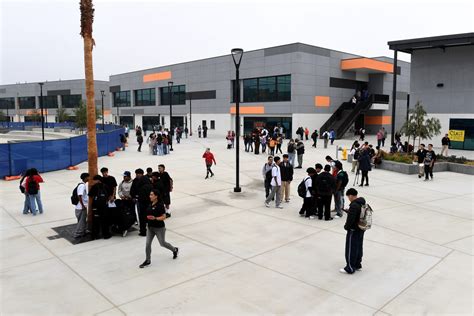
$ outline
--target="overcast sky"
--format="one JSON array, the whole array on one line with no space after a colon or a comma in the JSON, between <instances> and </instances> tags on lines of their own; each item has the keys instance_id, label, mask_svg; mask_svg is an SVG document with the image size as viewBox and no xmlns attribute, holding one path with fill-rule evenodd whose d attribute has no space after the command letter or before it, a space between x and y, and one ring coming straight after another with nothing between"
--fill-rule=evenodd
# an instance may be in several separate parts
<instances>
[{"instance_id":1,"label":"overcast sky","mask_svg":"<svg viewBox=\"0 0 474 316\"><path fill-rule=\"evenodd\" d=\"M94 51L94 74L96 79L108 80L109 75L227 54L235 47L251 50L296 42L304 43L367 56L392 56L393 52L388 50L386 41L469 32L474 31L474 1L448 0L443 1L399 0L395 1L343 0L326 1L280 0L200 1L178 0L170 1L94 0L95 7L94 36L96 44ZM50 80L84 78L83 45L80 35L80 21L79 0L0 0L0 84ZM408 60L410 56L402 54L401 59Z\"/></svg>"}]
</instances>

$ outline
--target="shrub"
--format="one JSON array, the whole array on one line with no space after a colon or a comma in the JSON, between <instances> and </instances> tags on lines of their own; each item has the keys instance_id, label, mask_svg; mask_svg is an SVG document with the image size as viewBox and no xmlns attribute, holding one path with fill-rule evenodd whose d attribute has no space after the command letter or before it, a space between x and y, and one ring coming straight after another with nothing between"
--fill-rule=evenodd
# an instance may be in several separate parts
<instances>
[{"instance_id":1,"label":"shrub","mask_svg":"<svg viewBox=\"0 0 474 316\"><path fill-rule=\"evenodd\" d=\"M401 163L412 164L413 162L413 158L411 154L401 153L394 153L392 154L388 154L384 155L384 160L392 161Z\"/></svg>"}]
</instances>

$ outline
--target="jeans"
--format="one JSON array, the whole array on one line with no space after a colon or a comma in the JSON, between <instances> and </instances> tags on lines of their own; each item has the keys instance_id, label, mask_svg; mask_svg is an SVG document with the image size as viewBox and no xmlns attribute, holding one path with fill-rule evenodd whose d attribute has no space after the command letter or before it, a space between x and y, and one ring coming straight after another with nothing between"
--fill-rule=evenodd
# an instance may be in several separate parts
<instances>
[{"instance_id":1,"label":"jeans","mask_svg":"<svg viewBox=\"0 0 474 316\"><path fill-rule=\"evenodd\" d=\"M25 197L24 203L23 214L28 214L29 211L32 211L32 208L30 207L30 203L28 194L26 193L24 193Z\"/></svg>"},{"instance_id":2,"label":"jeans","mask_svg":"<svg viewBox=\"0 0 474 316\"><path fill-rule=\"evenodd\" d=\"M271 203L269 202L273 199L275 199L275 205L277 208L280 204L281 200L281 186L272 186L271 189L271 191L266 200L265 203Z\"/></svg>"},{"instance_id":3,"label":"jeans","mask_svg":"<svg viewBox=\"0 0 474 316\"><path fill-rule=\"evenodd\" d=\"M76 208L75 213L76 217L78 221L74 235L74 237L81 237L85 235L86 229L87 209L88 208L85 208L77 210Z\"/></svg>"},{"instance_id":4,"label":"jeans","mask_svg":"<svg viewBox=\"0 0 474 316\"><path fill-rule=\"evenodd\" d=\"M155 145L153 147L153 155L157 155L157 147L159 146Z\"/></svg>"},{"instance_id":5,"label":"jeans","mask_svg":"<svg viewBox=\"0 0 474 316\"><path fill-rule=\"evenodd\" d=\"M37 194L28 194L30 207L33 214L34 215L36 215L36 212L39 211L40 215L41 214L43 213L43 209L40 192L39 189ZM36 208L36 203L38 207L38 210Z\"/></svg>"},{"instance_id":6,"label":"jeans","mask_svg":"<svg viewBox=\"0 0 474 316\"><path fill-rule=\"evenodd\" d=\"M162 144L158 144L157 147L157 154L161 156L162 154L163 156L163 146Z\"/></svg>"},{"instance_id":7,"label":"jeans","mask_svg":"<svg viewBox=\"0 0 474 316\"><path fill-rule=\"evenodd\" d=\"M161 246L168 249L173 252L176 249L172 245L167 242L166 242L165 238L166 228L164 227L159 228L155 227L151 227L149 225L146 234L146 259L147 261L151 261L151 248L152 242L155 236L156 236Z\"/></svg>"},{"instance_id":8,"label":"jeans","mask_svg":"<svg viewBox=\"0 0 474 316\"><path fill-rule=\"evenodd\" d=\"M433 166L427 165L425 163L424 167L425 179L428 180L430 176L432 180L433 178Z\"/></svg>"},{"instance_id":9,"label":"jeans","mask_svg":"<svg viewBox=\"0 0 474 316\"><path fill-rule=\"evenodd\" d=\"M343 213L342 214L342 210L344 207L344 189L337 191L334 193L335 207L336 212L338 216L342 217Z\"/></svg>"},{"instance_id":10,"label":"jeans","mask_svg":"<svg viewBox=\"0 0 474 316\"><path fill-rule=\"evenodd\" d=\"M302 167L303 161L303 154L299 155L297 155L298 165L298 167Z\"/></svg>"},{"instance_id":11,"label":"jeans","mask_svg":"<svg viewBox=\"0 0 474 316\"><path fill-rule=\"evenodd\" d=\"M288 153L289 159L290 164L294 167L295 167L295 153Z\"/></svg>"}]
</instances>

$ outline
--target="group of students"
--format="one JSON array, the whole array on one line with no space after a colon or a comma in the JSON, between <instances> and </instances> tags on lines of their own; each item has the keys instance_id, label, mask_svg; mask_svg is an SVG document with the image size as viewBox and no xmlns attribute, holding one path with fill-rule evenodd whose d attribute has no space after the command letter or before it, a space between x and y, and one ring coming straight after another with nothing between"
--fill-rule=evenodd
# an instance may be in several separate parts
<instances>
[{"instance_id":1,"label":"group of students","mask_svg":"<svg viewBox=\"0 0 474 316\"><path fill-rule=\"evenodd\" d=\"M358 192L353 187L344 192L349 182L349 176L343 169L342 163L337 160L332 160L329 156L325 159L329 162L324 167L319 163L315 164L315 168L310 167L306 170L307 175L298 186L298 195L303 198L303 204L299 212L300 216L310 219L316 219L328 221L333 220L331 216L331 203L334 196L336 218L341 218L344 210L348 213L344 227L347 232L346 239L346 266L339 272L351 274L358 270L362 269L362 250L364 231L359 225L362 210L366 204L364 199L358 197ZM293 178L293 167L289 161L288 155L284 153L282 161L278 156L269 156L262 170L264 177L266 199L264 205L270 208L270 202L274 199L276 208L283 209L282 204L283 200L288 203L290 199L290 185ZM349 210L344 209L344 193L348 198L350 202Z\"/></svg>"},{"instance_id":2,"label":"group of students","mask_svg":"<svg viewBox=\"0 0 474 316\"><path fill-rule=\"evenodd\" d=\"M135 178L132 179L130 171L124 171L122 181L118 185L115 178L109 174L107 168L101 168L102 176L96 175L91 179L89 173L82 173L80 177L82 182L76 186L71 197L71 201L75 206L75 212L78 222L76 226L74 237L79 239L87 235L87 219L89 199L93 200L91 204L93 217L91 234L93 239L102 238L106 239L110 238L112 232L116 232L125 237L130 227L136 222L138 212L139 236L146 236L146 260L140 265L140 269L151 263L151 244L156 235L161 246L166 248L173 252L173 259L177 259L178 249L165 241L165 227L164 220L171 216L170 209L171 200L170 195L173 189L173 180L165 170L165 165L159 164L157 172L148 167L146 173L140 168L135 170Z\"/></svg>"},{"instance_id":3,"label":"group of students","mask_svg":"<svg viewBox=\"0 0 474 316\"><path fill-rule=\"evenodd\" d=\"M415 154L414 159L414 163L418 163L419 169L418 178L425 176L425 181L428 181L429 179L433 180L433 171L434 165L436 161L436 154L433 149L433 145L431 144L428 145L428 149L425 149L425 144L419 144L419 148Z\"/></svg>"},{"instance_id":4,"label":"group of students","mask_svg":"<svg viewBox=\"0 0 474 316\"><path fill-rule=\"evenodd\" d=\"M268 148L268 153L272 155L279 152L282 153L281 148L285 137L283 133L283 127L275 126L271 134L265 127L253 129L252 133L248 133L243 135L243 139L245 147L245 152L253 152L256 154L265 153Z\"/></svg>"}]
</instances>

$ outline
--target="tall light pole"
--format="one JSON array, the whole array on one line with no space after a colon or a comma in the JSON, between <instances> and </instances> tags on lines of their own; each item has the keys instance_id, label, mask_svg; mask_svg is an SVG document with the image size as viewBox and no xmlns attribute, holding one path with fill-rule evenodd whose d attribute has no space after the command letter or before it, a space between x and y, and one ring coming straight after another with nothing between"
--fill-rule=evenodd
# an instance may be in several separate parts
<instances>
[{"instance_id":1,"label":"tall light pole","mask_svg":"<svg viewBox=\"0 0 474 316\"><path fill-rule=\"evenodd\" d=\"M40 82L42 83L39 83L40 87L40 100L41 118L42 135L42 139L44 142L44 116L43 109L44 111L43 102L43 92L42 90L44 83Z\"/></svg>"},{"instance_id":2,"label":"tall light pole","mask_svg":"<svg viewBox=\"0 0 474 316\"><path fill-rule=\"evenodd\" d=\"M99 91L101 92L101 98L102 114L102 130L105 131L104 113L104 101L105 91L103 90Z\"/></svg>"},{"instance_id":3,"label":"tall light pole","mask_svg":"<svg viewBox=\"0 0 474 316\"><path fill-rule=\"evenodd\" d=\"M169 80L168 85L169 98L170 114L170 122L169 126L170 126L169 136L170 147L170 151L173 151L173 135L172 116L172 94L173 82Z\"/></svg>"},{"instance_id":4,"label":"tall light pole","mask_svg":"<svg viewBox=\"0 0 474 316\"><path fill-rule=\"evenodd\" d=\"M239 184L239 165L240 145L239 147L240 141L240 111L239 107L240 99L240 91L239 70L240 64L244 53L243 49L239 48L235 48L231 50L232 57L235 67L236 71L235 90L234 95L236 102L236 114L235 118L236 138L236 185L233 192L241 192L241 188Z\"/></svg>"},{"instance_id":5,"label":"tall light pole","mask_svg":"<svg viewBox=\"0 0 474 316\"><path fill-rule=\"evenodd\" d=\"M190 124L189 132L191 137L192 135L192 93L189 93L190 107L190 123L189 126Z\"/></svg>"}]
</instances>

